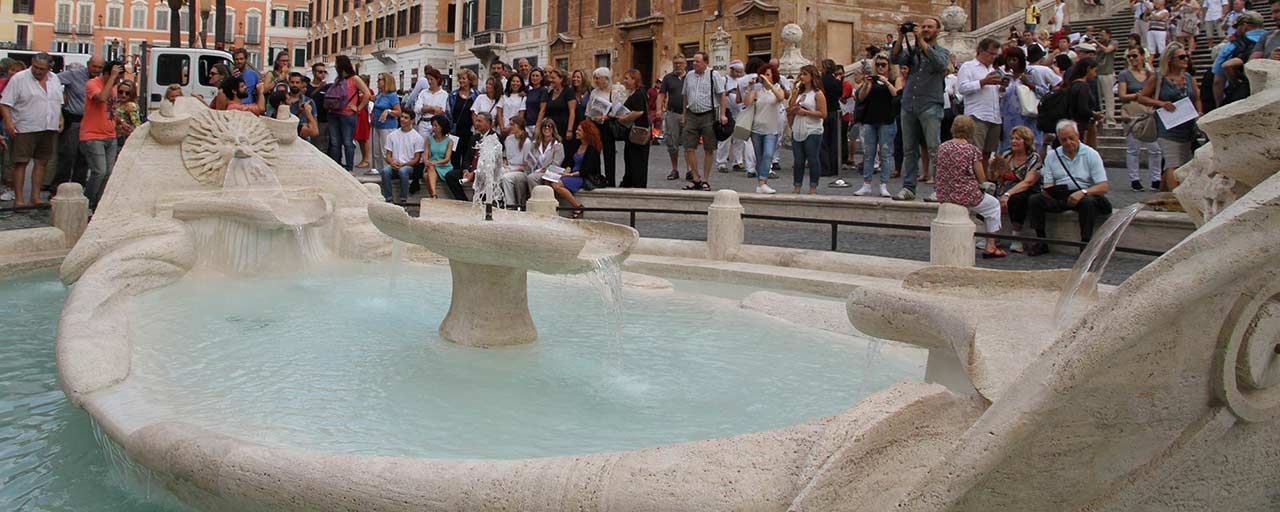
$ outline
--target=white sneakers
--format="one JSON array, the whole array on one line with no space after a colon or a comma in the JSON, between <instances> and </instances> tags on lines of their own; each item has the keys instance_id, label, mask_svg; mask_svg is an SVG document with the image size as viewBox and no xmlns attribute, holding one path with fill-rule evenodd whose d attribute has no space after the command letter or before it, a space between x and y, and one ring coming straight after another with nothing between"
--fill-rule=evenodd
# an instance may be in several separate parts
<instances>
[{"instance_id":1,"label":"white sneakers","mask_svg":"<svg viewBox=\"0 0 1280 512\"><path fill-rule=\"evenodd\" d=\"M381 173L377 169L371 168L364 173L367 175L380 175Z\"/></svg>"},{"instance_id":2,"label":"white sneakers","mask_svg":"<svg viewBox=\"0 0 1280 512\"><path fill-rule=\"evenodd\" d=\"M854 192L854 196L865 196L872 195L871 185L868 183L864 183L858 190ZM885 184L880 184L877 193L878 196L883 197L891 197L891 195Z\"/></svg>"},{"instance_id":3,"label":"white sneakers","mask_svg":"<svg viewBox=\"0 0 1280 512\"><path fill-rule=\"evenodd\" d=\"M766 184L756 186L756 193L761 194L775 194L776 190L771 188Z\"/></svg>"},{"instance_id":4,"label":"white sneakers","mask_svg":"<svg viewBox=\"0 0 1280 512\"><path fill-rule=\"evenodd\" d=\"M0 188L0 201L13 201L16 197L14 190L8 187Z\"/></svg>"}]
</instances>

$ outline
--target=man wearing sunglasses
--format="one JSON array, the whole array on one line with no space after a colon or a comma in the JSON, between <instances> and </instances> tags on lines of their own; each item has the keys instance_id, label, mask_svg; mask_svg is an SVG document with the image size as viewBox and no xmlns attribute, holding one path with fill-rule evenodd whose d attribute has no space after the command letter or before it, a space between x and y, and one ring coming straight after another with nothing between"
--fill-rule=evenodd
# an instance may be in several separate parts
<instances>
[{"instance_id":1,"label":"man wearing sunglasses","mask_svg":"<svg viewBox=\"0 0 1280 512\"><path fill-rule=\"evenodd\" d=\"M312 100L313 105L324 105L324 94L331 85L327 80L328 74L325 62L316 62L311 66L312 74L311 88L305 92ZM323 108L317 108L314 112L319 134L327 134L327 111ZM322 136L312 137L311 143L322 152L328 154L328 137Z\"/></svg>"}]
</instances>

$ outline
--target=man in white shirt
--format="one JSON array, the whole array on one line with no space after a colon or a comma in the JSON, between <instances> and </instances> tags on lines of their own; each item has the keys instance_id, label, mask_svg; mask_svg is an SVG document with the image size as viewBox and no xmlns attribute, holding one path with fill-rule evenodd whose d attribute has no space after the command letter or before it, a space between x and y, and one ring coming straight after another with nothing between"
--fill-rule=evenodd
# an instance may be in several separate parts
<instances>
[{"instance_id":1,"label":"man in white shirt","mask_svg":"<svg viewBox=\"0 0 1280 512\"><path fill-rule=\"evenodd\" d=\"M1226 0L1204 0L1202 5L1205 10L1202 23L1203 30L1211 46L1223 38L1222 20L1225 14L1227 4Z\"/></svg>"},{"instance_id":2,"label":"man in white shirt","mask_svg":"<svg viewBox=\"0 0 1280 512\"><path fill-rule=\"evenodd\" d=\"M0 114L3 118L5 129L12 142L11 153L16 206L25 206L29 204L45 204L40 195L46 165L54 152L58 134L62 127L61 109L63 101L63 88L57 76L49 72L53 60L49 54L42 52L33 56L31 67L13 76L9 81L0 99ZM24 190L27 162L35 161L31 182L32 196L30 203L26 200Z\"/></svg>"},{"instance_id":3,"label":"man in white shirt","mask_svg":"<svg viewBox=\"0 0 1280 512\"><path fill-rule=\"evenodd\" d=\"M975 124L973 144L983 152L985 159L998 149L1002 132L1000 108L1000 90L1008 84L1008 78L994 66L994 62L1000 51L1000 42L993 38L984 38L979 43L975 58L962 64L957 74L957 91L962 96L966 114L975 119Z\"/></svg>"},{"instance_id":4,"label":"man in white shirt","mask_svg":"<svg viewBox=\"0 0 1280 512\"><path fill-rule=\"evenodd\" d=\"M414 114L410 111L402 111L399 116L399 129L387 135L383 149L386 164L381 173L381 189L384 199L388 202L392 202L392 182L393 176L398 176L400 185L398 205L408 203L409 188L415 166L420 162L424 151L425 141L421 135L414 129Z\"/></svg>"}]
</instances>

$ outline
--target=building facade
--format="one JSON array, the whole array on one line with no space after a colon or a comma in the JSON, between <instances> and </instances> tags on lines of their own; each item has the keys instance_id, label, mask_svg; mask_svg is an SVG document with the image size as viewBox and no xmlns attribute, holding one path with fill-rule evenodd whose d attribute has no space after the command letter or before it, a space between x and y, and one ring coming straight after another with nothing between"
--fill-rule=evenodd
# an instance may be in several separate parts
<instances>
[{"instance_id":1,"label":"building facade","mask_svg":"<svg viewBox=\"0 0 1280 512\"><path fill-rule=\"evenodd\" d=\"M264 39L263 44L266 48L264 67L271 67L279 53L288 53L294 70L304 70L311 59L308 47L308 36L312 21L309 0L271 0L268 4L265 16Z\"/></svg>"},{"instance_id":2,"label":"building facade","mask_svg":"<svg viewBox=\"0 0 1280 512\"><path fill-rule=\"evenodd\" d=\"M0 0L3 9L0 22L0 42L4 40L11 29L13 35L8 40L16 43L26 40L28 49L97 55L107 58L120 58L139 65L142 42L154 46L170 46L171 8L166 0ZM267 17L273 4L305 4L304 0L226 0L227 33L222 47L246 47L250 52L250 59L256 67L267 61L265 29ZM189 34L190 6L184 6L179 11L182 46L194 46L216 47L214 36L213 0L201 0L196 6L198 36L193 41ZM23 14L10 14L23 9Z\"/></svg>"},{"instance_id":3,"label":"building facade","mask_svg":"<svg viewBox=\"0 0 1280 512\"><path fill-rule=\"evenodd\" d=\"M797 23L805 33L800 48L804 56L813 61L829 58L843 64L859 59L865 46L884 43L886 35L895 34L899 23L929 14L937 14L951 2L925 0L883 1L847 0L551 0L549 47L551 64L563 69L589 69L606 66L616 70L635 68L643 74L647 83L671 69L671 59L678 54L690 59L696 51L711 51L717 32L725 39L718 44L727 45L729 59L747 60L751 57L780 57L782 53L781 28L788 23Z\"/></svg>"},{"instance_id":4,"label":"building facade","mask_svg":"<svg viewBox=\"0 0 1280 512\"><path fill-rule=\"evenodd\" d=\"M29 49L33 48L32 30L36 0L0 0L0 48L17 49Z\"/></svg>"},{"instance_id":5,"label":"building facade","mask_svg":"<svg viewBox=\"0 0 1280 512\"><path fill-rule=\"evenodd\" d=\"M426 64L448 71L452 67L455 25L453 21L454 1L444 0L311 0L309 8L314 21L306 36L310 59L307 63L322 62L332 65L337 55L345 55L352 59L360 74L372 77L384 72L393 74L400 89L410 90Z\"/></svg>"},{"instance_id":6,"label":"building facade","mask_svg":"<svg viewBox=\"0 0 1280 512\"><path fill-rule=\"evenodd\" d=\"M549 0L460 0L455 13L455 23L461 31L453 52L458 67L473 69L484 79L487 75L491 63L499 59L510 66L520 58L528 59L534 67L545 65L549 57L547 43L549 35Z\"/></svg>"}]
</instances>

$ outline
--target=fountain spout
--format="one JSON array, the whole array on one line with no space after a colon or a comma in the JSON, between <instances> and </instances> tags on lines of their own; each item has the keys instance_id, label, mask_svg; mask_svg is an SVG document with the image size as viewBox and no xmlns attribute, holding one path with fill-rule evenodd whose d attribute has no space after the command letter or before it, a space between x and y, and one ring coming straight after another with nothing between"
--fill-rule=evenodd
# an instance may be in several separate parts
<instances>
[{"instance_id":1,"label":"fountain spout","mask_svg":"<svg viewBox=\"0 0 1280 512\"><path fill-rule=\"evenodd\" d=\"M489 221L493 221L493 202L485 202L485 219L483 220Z\"/></svg>"}]
</instances>

